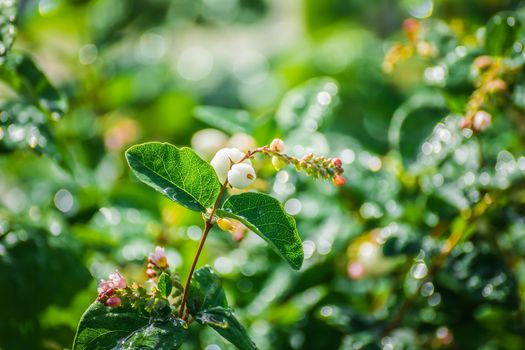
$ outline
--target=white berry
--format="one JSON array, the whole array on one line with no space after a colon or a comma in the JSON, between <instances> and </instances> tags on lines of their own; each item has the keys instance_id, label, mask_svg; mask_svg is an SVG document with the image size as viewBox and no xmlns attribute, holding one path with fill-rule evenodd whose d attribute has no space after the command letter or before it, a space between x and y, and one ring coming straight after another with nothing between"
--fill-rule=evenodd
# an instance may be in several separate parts
<instances>
[{"instance_id":1,"label":"white berry","mask_svg":"<svg viewBox=\"0 0 525 350\"><path fill-rule=\"evenodd\" d=\"M237 163L244 158L245 154L236 148L223 148L217 152L213 158L210 163L215 170L219 179L220 183L224 183L226 181L228 172L233 164ZM251 163L248 159L242 163Z\"/></svg>"},{"instance_id":2,"label":"white berry","mask_svg":"<svg viewBox=\"0 0 525 350\"><path fill-rule=\"evenodd\" d=\"M250 164L246 163L241 163L237 164L234 164L231 168L227 175L228 181L232 187L236 188L241 189L245 188L252 184L256 177L254 168Z\"/></svg>"}]
</instances>

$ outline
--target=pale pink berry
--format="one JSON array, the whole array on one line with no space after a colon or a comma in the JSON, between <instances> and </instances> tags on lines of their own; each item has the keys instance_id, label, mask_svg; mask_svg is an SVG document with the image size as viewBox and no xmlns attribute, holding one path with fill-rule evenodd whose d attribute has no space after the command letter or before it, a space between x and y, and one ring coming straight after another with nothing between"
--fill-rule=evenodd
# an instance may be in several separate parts
<instances>
[{"instance_id":1,"label":"pale pink berry","mask_svg":"<svg viewBox=\"0 0 525 350\"><path fill-rule=\"evenodd\" d=\"M476 131L482 131L488 128L491 124L492 117L491 116L488 112L481 110L475 114L473 122L473 129Z\"/></svg>"}]
</instances>

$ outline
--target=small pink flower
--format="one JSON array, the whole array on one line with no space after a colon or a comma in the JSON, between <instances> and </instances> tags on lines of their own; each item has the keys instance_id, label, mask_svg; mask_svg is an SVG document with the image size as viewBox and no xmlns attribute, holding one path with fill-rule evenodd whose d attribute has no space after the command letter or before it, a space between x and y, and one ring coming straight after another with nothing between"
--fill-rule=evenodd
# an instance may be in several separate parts
<instances>
[{"instance_id":1,"label":"small pink flower","mask_svg":"<svg viewBox=\"0 0 525 350\"><path fill-rule=\"evenodd\" d=\"M127 288L127 283L125 278L117 271L115 273L109 276L110 279L113 283L116 289L123 289Z\"/></svg>"},{"instance_id":2,"label":"small pink flower","mask_svg":"<svg viewBox=\"0 0 525 350\"><path fill-rule=\"evenodd\" d=\"M155 252L151 255L149 257L148 261L151 262L160 268L164 268L168 267L168 263L167 258L165 254L165 249L161 247L157 246L155 249Z\"/></svg>"},{"instance_id":3,"label":"small pink flower","mask_svg":"<svg viewBox=\"0 0 525 350\"><path fill-rule=\"evenodd\" d=\"M106 300L106 305L112 308L116 308L120 306L121 306L122 302L121 298L117 296L112 296Z\"/></svg>"}]
</instances>

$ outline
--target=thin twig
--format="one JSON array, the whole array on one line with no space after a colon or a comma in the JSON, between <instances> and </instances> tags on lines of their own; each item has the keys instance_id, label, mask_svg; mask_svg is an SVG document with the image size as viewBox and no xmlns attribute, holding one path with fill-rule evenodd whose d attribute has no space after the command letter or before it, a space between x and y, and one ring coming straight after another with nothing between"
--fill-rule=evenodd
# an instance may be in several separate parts
<instances>
[{"instance_id":1,"label":"thin twig","mask_svg":"<svg viewBox=\"0 0 525 350\"><path fill-rule=\"evenodd\" d=\"M189 315L184 313L185 309L188 292L191 281L197 262L199 258L208 234L213 226L213 217L220 203L221 199L228 184L227 179L222 186L212 209L209 214L208 218L205 220L205 224L202 236L196 253L193 259L192 263L186 283L184 289L181 303L179 313L179 317L186 321Z\"/></svg>"}]
</instances>

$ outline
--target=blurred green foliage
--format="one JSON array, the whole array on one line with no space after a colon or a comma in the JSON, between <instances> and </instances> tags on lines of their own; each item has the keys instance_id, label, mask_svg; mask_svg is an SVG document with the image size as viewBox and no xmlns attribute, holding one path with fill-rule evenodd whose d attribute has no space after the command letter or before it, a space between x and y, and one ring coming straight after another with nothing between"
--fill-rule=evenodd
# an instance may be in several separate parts
<instances>
[{"instance_id":1,"label":"blurred green foliage","mask_svg":"<svg viewBox=\"0 0 525 350\"><path fill-rule=\"evenodd\" d=\"M124 149L141 141L160 141L192 146L206 158L223 145L266 144L276 136L284 138L290 154L301 157L308 152L342 158L348 183L341 189L322 181L314 182L289 168L276 173L269 162L258 162L256 187L280 199L289 213L296 217L306 259L300 272L293 271L254 234L234 238L218 230L212 231L199 265L211 264L222 280L230 304L260 349L525 349L525 147L524 7L515 0L291 1L267 0L159 0L137 1L85 0L0 0L0 296L0 349L61 349L70 347L81 315L96 297L96 283L117 268L132 280L146 281L141 265L156 245L166 246L169 262L185 279L201 233L199 217L137 182L125 164ZM490 55L501 67L505 90L481 101L492 117L491 126L479 134L458 126L471 109L474 92L484 87L474 63L480 55ZM192 329L183 349L228 349L233 347L209 329ZM212 127L223 132L199 138L199 131ZM412 39L410 24L420 26Z\"/></svg>"}]
</instances>

